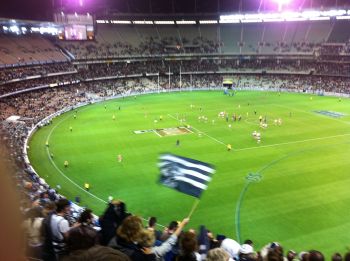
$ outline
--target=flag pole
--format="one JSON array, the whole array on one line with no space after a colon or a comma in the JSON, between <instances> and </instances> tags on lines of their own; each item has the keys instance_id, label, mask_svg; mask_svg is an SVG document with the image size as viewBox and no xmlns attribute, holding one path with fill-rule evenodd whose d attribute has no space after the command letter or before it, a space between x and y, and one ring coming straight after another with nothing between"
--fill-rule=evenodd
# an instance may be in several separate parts
<instances>
[{"instance_id":1,"label":"flag pole","mask_svg":"<svg viewBox=\"0 0 350 261\"><path fill-rule=\"evenodd\" d=\"M188 218L190 218L197 207L200 201L198 198L197 198L194 203L190 212L188 216Z\"/></svg>"}]
</instances>

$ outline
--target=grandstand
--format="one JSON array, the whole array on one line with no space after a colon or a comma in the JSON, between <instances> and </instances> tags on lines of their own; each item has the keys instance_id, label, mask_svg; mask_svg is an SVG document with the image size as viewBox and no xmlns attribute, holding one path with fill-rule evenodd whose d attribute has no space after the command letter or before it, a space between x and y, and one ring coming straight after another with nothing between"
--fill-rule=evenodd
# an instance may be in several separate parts
<instances>
[{"instance_id":1,"label":"grandstand","mask_svg":"<svg viewBox=\"0 0 350 261\"><path fill-rule=\"evenodd\" d=\"M77 218L82 210L79 204L80 198L73 198L71 193L59 195L60 187L45 183L44 173L36 173L28 159L29 138L37 130L51 124L59 114L68 115L83 105L93 104L117 98L133 102L131 97L143 94L179 92L196 90L222 92L224 78L233 79L234 90L251 92L296 93L311 95L310 99L320 96L335 97L339 102L350 99L350 6L334 6L326 0L322 8L316 7L314 11L307 9L309 1L304 1L305 5L291 16L272 10L261 11L261 6L247 5L245 10L220 16L221 10L191 14L172 13L168 15L164 14L115 14L106 12L84 15L71 14L71 17L80 17L72 24L62 22L65 15L63 5L56 16L61 18L52 22L52 28L39 21L0 19L0 118L2 130L18 168L15 178L19 185L24 210L31 209L32 201L44 208L50 202L66 196L77 203L75 212L61 214L72 216L68 226L77 221L82 224L87 222ZM198 249L190 249L191 260L205 260L208 251L221 246L232 259L239 260L283 260L282 256L287 254L278 243L269 244L261 250L253 251L253 244L250 240L245 242L238 236L233 243L208 233ZM101 231L103 240L110 240L115 234L116 226L128 226L122 222L128 215L124 203L110 199L104 218L87 226ZM120 245L132 243L118 233L111 248L128 254L131 260L173 260L152 245L145 245L141 238L137 238L137 253L130 254ZM182 246L173 246L177 240L196 240L186 233L179 235L189 220L183 220L174 236L156 234L157 244L168 244L167 252L177 253L181 260L190 260ZM74 28L85 26L86 39L68 41L67 26ZM288 260L310 260L313 255L321 258L322 252L312 251L295 256L293 251L288 253ZM32 241L27 255L41 259ZM316 108L319 114L339 115L330 109ZM119 210L111 216L119 222L111 225L107 214L113 209ZM150 248L148 255L141 251L140 245ZM61 243L72 244L67 235ZM51 154L46 150L51 160L61 156ZM142 222L132 215L134 224ZM255 246L261 246L269 242L258 242ZM339 251L345 253L343 245L339 246ZM88 190L90 197L98 197ZM232 233L227 230L226 235L232 237ZM137 233L145 232L142 226ZM40 249L45 246L41 240ZM271 242L281 239L271 238ZM245 5L241 0L240 8ZM90 24L91 16L95 21ZM78 253L72 250L71 255ZM346 241L350 238L342 236ZM175 242L169 243L168 238ZM344 121L348 125L347 117Z\"/></svg>"}]
</instances>

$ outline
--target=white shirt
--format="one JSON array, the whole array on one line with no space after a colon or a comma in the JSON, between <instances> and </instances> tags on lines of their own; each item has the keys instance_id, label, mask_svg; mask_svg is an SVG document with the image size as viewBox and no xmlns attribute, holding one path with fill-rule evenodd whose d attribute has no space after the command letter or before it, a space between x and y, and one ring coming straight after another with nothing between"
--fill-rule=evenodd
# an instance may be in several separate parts
<instances>
[{"instance_id":1,"label":"white shirt","mask_svg":"<svg viewBox=\"0 0 350 261\"><path fill-rule=\"evenodd\" d=\"M221 244L221 248L225 250L230 256L230 257L234 259L238 257L239 252L241 245L236 241L232 239L227 238L223 240Z\"/></svg>"}]
</instances>

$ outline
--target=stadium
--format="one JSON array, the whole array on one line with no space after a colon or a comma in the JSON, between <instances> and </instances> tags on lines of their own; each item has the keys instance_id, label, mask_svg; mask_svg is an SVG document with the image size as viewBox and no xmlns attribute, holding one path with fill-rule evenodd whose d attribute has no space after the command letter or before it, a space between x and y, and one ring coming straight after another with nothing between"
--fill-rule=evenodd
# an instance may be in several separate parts
<instances>
[{"instance_id":1,"label":"stadium","mask_svg":"<svg viewBox=\"0 0 350 261\"><path fill-rule=\"evenodd\" d=\"M7 236L0 241L4 247L2 260L179 260L350 260L350 223L346 217L350 206L349 178L350 160L350 6L348 1L274 0L201 1L149 0L119 1L95 0L28 1L22 8L18 0L0 5L0 67L1 167L11 165L1 176L12 179L7 187L1 180L1 198L6 199L3 208L8 207L7 199L13 198L14 214L0 223L13 234L20 226L18 251L10 249ZM12 218L17 227L11 228L8 223Z\"/></svg>"}]
</instances>

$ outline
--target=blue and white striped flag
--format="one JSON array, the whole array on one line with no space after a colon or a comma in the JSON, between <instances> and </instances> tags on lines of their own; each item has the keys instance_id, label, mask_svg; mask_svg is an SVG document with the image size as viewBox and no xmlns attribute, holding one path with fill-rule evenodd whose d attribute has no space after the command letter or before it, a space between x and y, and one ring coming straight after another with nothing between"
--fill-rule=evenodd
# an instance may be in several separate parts
<instances>
[{"instance_id":1,"label":"blue and white striped flag","mask_svg":"<svg viewBox=\"0 0 350 261\"><path fill-rule=\"evenodd\" d=\"M196 160L175 155L171 154L162 154L159 159L158 165L160 169L161 176L160 177L160 182L164 185L172 188L189 195L199 198L202 192L207 189L207 185L211 180L211 176L215 171L214 167L207 163Z\"/></svg>"}]
</instances>

